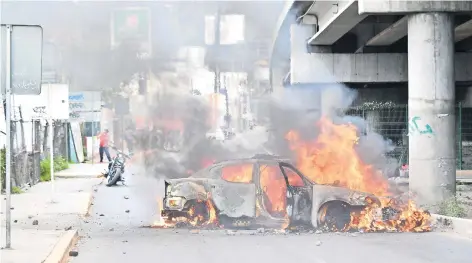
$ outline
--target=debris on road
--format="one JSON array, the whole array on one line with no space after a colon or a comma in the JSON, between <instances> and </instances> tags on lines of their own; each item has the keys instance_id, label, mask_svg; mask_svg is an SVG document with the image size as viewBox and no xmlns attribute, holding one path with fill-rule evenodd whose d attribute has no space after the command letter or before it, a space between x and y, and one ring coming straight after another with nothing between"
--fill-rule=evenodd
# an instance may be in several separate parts
<instances>
[{"instance_id":1,"label":"debris on road","mask_svg":"<svg viewBox=\"0 0 472 263\"><path fill-rule=\"evenodd\" d=\"M129 210L125 210L126 213L129 213L131 211Z\"/></svg>"},{"instance_id":2,"label":"debris on road","mask_svg":"<svg viewBox=\"0 0 472 263\"><path fill-rule=\"evenodd\" d=\"M105 215L103 214L98 215L101 216L101 217Z\"/></svg>"},{"instance_id":3,"label":"debris on road","mask_svg":"<svg viewBox=\"0 0 472 263\"><path fill-rule=\"evenodd\" d=\"M69 251L69 256L73 257L77 257L79 253L77 252L79 251Z\"/></svg>"},{"instance_id":4,"label":"debris on road","mask_svg":"<svg viewBox=\"0 0 472 263\"><path fill-rule=\"evenodd\" d=\"M32 225L38 225L39 223L39 221L37 220L33 220Z\"/></svg>"},{"instance_id":5,"label":"debris on road","mask_svg":"<svg viewBox=\"0 0 472 263\"><path fill-rule=\"evenodd\" d=\"M128 196L124 196L124 199L129 199L129 197Z\"/></svg>"},{"instance_id":6,"label":"debris on road","mask_svg":"<svg viewBox=\"0 0 472 263\"><path fill-rule=\"evenodd\" d=\"M319 241L316 241L315 245L318 246L319 246L323 243L322 242L318 240Z\"/></svg>"},{"instance_id":7,"label":"debris on road","mask_svg":"<svg viewBox=\"0 0 472 263\"><path fill-rule=\"evenodd\" d=\"M64 230L67 231L71 230L72 228L72 226L68 226L67 228L66 226Z\"/></svg>"},{"instance_id":8,"label":"debris on road","mask_svg":"<svg viewBox=\"0 0 472 263\"><path fill-rule=\"evenodd\" d=\"M288 232L284 229L275 229L274 232L276 234L287 234Z\"/></svg>"}]
</instances>

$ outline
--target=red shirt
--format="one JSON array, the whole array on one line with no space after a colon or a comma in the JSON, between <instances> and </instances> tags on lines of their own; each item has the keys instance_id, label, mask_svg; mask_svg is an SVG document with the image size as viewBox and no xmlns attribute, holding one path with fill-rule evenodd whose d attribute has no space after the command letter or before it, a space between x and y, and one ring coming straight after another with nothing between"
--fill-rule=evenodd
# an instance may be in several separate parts
<instances>
[{"instance_id":1,"label":"red shirt","mask_svg":"<svg viewBox=\"0 0 472 263\"><path fill-rule=\"evenodd\" d=\"M100 147L107 147L108 145L109 137L108 133L100 133L98 137L99 137L100 143Z\"/></svg>"}]
</instances>

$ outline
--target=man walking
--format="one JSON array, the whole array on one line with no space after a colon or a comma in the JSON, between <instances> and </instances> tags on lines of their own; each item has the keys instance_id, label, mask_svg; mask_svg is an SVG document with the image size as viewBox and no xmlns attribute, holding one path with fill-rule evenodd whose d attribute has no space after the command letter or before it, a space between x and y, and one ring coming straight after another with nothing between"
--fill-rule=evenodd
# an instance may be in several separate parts
<instances>
[{"instance_id":1,"label":"man walking","mask_svg":"<svg viewBox=\"0 0 472 263\"><path fill-rule=\"evenodd\" d=\"M108 147L109 137L109 133L108 129L105 129L104 132L103 132L98 135L99 141L99 147L100 163L104 162L103 161L103 154L105 153L107 158L110 163L111 159Z\"/></svg>"}]
</instances>

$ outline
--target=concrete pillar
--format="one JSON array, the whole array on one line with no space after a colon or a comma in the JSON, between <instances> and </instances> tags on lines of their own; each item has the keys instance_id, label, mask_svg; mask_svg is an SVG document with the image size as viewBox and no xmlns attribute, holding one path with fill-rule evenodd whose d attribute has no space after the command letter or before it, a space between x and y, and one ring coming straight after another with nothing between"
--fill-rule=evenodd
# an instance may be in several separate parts
<instances>
[{"instance_id":1,"label":"concrete pillar","mask_svg":"<svg viewBox=\"0 0 472 263\"><path fill-rule=\"evenodd\" d=\"M449 197L455 195L456 161L455 143L456 139L455 124L455 111L454 44L454 26L453 15L446 13L419 13L409 15L408 22L408 69L409 83L408 87L409 145L409 155L410 189L420 205L434 205Z\"/></svg>"}]
</instances>

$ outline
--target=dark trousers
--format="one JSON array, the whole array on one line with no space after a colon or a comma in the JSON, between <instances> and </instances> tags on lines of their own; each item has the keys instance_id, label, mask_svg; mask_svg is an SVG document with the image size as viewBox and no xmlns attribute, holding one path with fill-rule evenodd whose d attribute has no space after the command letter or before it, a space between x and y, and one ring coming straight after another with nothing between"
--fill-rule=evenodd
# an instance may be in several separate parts
<instances>
[{"instance_id":1,"label":"dark trousers","mask_svg":"<svg viewBox=\"0 0 472 263\"><path fill-rule=\"evenodd\" d=\"M111 159L108 147L102 147L102 146L99 148L100 162L103 162L103 154L105 153L107 158L110 163Z\"/></svg>"}]
</instances>

